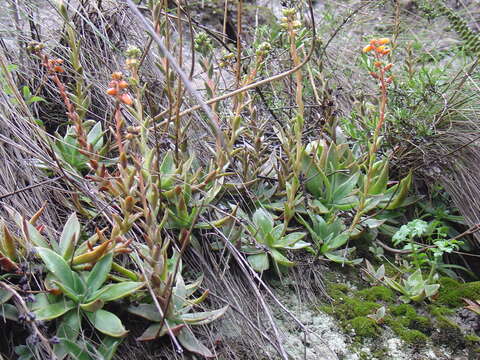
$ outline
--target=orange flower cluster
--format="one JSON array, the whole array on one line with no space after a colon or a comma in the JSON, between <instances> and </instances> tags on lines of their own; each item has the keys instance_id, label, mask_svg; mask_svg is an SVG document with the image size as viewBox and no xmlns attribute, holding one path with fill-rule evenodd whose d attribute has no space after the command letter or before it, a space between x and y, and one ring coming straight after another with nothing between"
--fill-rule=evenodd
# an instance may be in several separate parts
<instances>
[{"instance_id":1,"label":"orange flower cluster","mask_svg":"<svg viewBox=\"0 0 480 360\"><path fill-rule=\"evenodd\" d=\"M393 77L391 76L386 77L386 73L393 67L392 63L385 64L381 59L384 55L389 54L392 50L384 45L391 43L389 38L381 38L379 39L372 39L369 44L363 48L363 52L366 53L374 51L374 55L376 59L374 66L379 70L376 72L373 71L369 73L375 79L379 80L381 87L385 87L393 81Z\"/></svg>"},{"instance_id":2,"label":"orange flower cluster","mask_svg":"<svg viewBox=\"0 0 480 360\"><path fill-rule=\"evenodd\" d=\"M385 46L386 44L390 43L390 39L386 38L381 38L379 39L373 39L371 40L369 45L365 46L362 51L365 53L367 53L373 50L374 51L380 56L388 55L391 51L391 49Z\"/></svg>"},{"instance_id":3,"label":"orange flower cluster","mask_svg":"<svg viewBox=\"0 0 480 360\"><path fill-rule=\"evenodd\" d=\"M120 72L114 72L111 76L112 80L109 84L109 87L106 92L109 95L114 96L121 102L129 106L133 104L133 100L128 94L123 91L128 88L128 84L123 78L123 74Z\"/></svg>"}]
</instances>

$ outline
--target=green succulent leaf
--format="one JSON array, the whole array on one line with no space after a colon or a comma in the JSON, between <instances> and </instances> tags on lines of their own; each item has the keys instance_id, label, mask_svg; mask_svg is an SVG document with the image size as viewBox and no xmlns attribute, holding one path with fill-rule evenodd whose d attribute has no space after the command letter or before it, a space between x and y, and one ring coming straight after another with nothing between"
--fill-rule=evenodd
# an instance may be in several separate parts
<instances>
[{"instance_id":1,"label":"green succulent leaf","mask_svg":"<svg viewBox=\"0 0 480 360\"><path fill-rule=\"evenodd\" d=\"M108 311L102 309L94 312L87 312L85 313L92 324L97 330L106 335L114 337L120 337L125 336L128 332L124 327L120 319L114 314Z\"/></svg>"},{"instance_id":2,"label":"green succulent leaf","mask_svg":"<svg viewBox=\"0 0 480 360\"><path fill-rule=\"evenodd\" d=\"M334 189L331 201L334 205L335 204L345 205L355 200L352 198L345 202L345 198L351 194L358 182L359 177L361 172L358 172L353 175L347 180L339 185L333 187Z\"/></svg>"},{"instance_id":3,"label":"green succulent leaf","mask_svg":"<svg viewBox=\"0 0 480 360\"><path fill-rule=\"evenodd\" d=\"M425 292L426 296L430 298L431 297L435 295L438 291L440 287L440 285L438 284L428 284L430 285L425 285Z\"/></svg>"},{"instance_id":4,"label":"green succulent leaf","mask_svg":"<svg viewBox=\"0 0 480 360\"><path fill-rule=\"evenodd\" d=\"M269 268L269 261L267 253L262 253L258 254L250 255L247 258L248 263L251 265L254 270L258 272L262 272L268 270Z\"/></svg>"},{"instance_id":5,"label":"green succulent leaf","mask_svg":"<svg viewBox=\"0 0 480 360\"><path fill-rule=\"evenodd\" d=\"M294 263L289 260L279 251L275 249L271 249L271 251L270 253L276 263L286 266L292 266L296 264Z\"/></svg>"},{"instance_id":6,"label":"green succulent leaf","mask_svg":"<svg viewBox=\"0 0 480 360\"><path fill-rule=\"evenodd\" d=\"M143 332L141 336L136 339L139 341L150 341L160 337L161 329L162 331L160 323L156 323L151 325ZM165 328L165 327L166 326L162 327Z\"/></svg>"},{"instance_id":7,"label":"green succulent leaf","mask_svg":"<svg viewBox=\"0 0 480 360\"><path fill-rule=\"evenodd\" d=\"M61 256L66 260L70 260L71 256L73 255L73 251L78 240L80 235L80 224L77 217L75 212L70 215L64 227L61 235L59 244L60 252Z\"/></svg>"},{"instance_id":8,"label":"green succulent leaf","mask_svg":"<svg viewBox=\"0 0 480 360\"><path fill-rule=\"evenodd\" d=\"M37 320L43 321L44 320L51 320L59 317L63 315L75 307L75 303L71 301L62 301L56 303L47 305L47 306L34 311Z\"/></svg>"},{"instance_id":9,"label":"green succulent leaf","mask_svg":"<svg viewBox=\"0 0 480 360\"><path fill-rule=\"evenodd\" d=\"M284 246L284 249L292 250L296 250L303 249L310 247L312 245L309 243L301 240L299 241L290 246Z\"/></svg>"},{"instance_id":10,"label":"green succulent leaf","mask_svg":"<svg viewBox=\"0 0 480 360\"><path fill-rule=\"evenodd\" d=\"M423 283L423 277L420 269L418 269L408 277L407 282L409 284L419 284Z\"/></svg>"},{"instance_id":11,"label":"green succulent leaf","mask_svg":"<svg viewBox=\"0 0 480 360\"><path fill-rule=\"evenodd\" d=\"M76 282L74 278L73 272L70 267L64 259L59 255L53 251L49 249L40 247L36 247L35 249L49 271L65 286L71 289L76 289Z\"/></svg>"},{"instance_id":12,"label":"green succulent leaf","mask_svg":"<svg viewBox=\"0 0 480 360\"><path fill-rule=\"evenodd\" d=\"M170 330L175 336L187 325L183 324L176 324L172 323L165 319L165 324L162 328L158 322L149 326L139 338L136 339L139 341L150 341L163 336L169 333L168 328L170 328Z\"/></svg>"},{"instance_id":13,"label":"green succulent leaf","mask_svg":"<svg viewBox=\"0 0 480 360\"><path fill-rule=\"evenodd\" d=\"M145 304L140 304L136 306L130 305L127 310L131 313L146 319L153 322L160 322L161 320L161 315L157 308L154 304L149 304L143 303Z\"/></svg>"},{"instance_id":14,"label":"green succulent leaf","mask_svg":"<svg viewBox=\"0 0 480 360\"><path fill-rule=\"evenodd\" d=\"M349 238L349 234L340 234L330 239L324 243L321 249L322 253L324 253L337 249L346 244Z\"/></svg>"},{"instance_id":15,"label":"green succulent leaf","mask_svg":"<svg viewBox=\"0 0 480 360\"><path fill-rule=\"evenodd\" d=\"M22 219L23 224L21 224L24 236L27 239L33 244L36 246L45 248L49 248L50 246L43 236L40 233L33 225L28 222L23 218ZM57 243L53 242L52 241L52 246L55 247Z\"/></svg>"},{"instance_id":16,"label":"green succulent leaf","mask_svg":"<svg viewBox=\"0 0 480 360\"><path fill-rule=\"evenodd\" d=\"M270 233L272 237L272 239L274 243L278 241L280 239L284 229L284 225L282 224L278 224L280 225L275 226Z\"/></svg>"},{"instance_id":17,"label":"green succulent leaf","mask_svg":"<svg viewBox=\"0 0 480 360\"><path fill-rule=\"evenodd\" d=\"M61 338L61 342L64 348L65 348L66 354L64 355L70 355L75 360L95 360L88 354L90 353L89 349L80 346L69 338Z\"/></svg>"},{"instance_id":18,"label":"green succulent leaf","mask_svg":"<svg viewBox=\"0 0 480 360\"><path fill-rule=\"evenodd\" d=\"M0 305L6 303L8 300L12 298L13 294L13 293L2 288L0 288Z\"/></svg>"},{"instance_id":19,"label":"green succulent leaf","mask_svg":"<svg viewBox=\"0 0 480 360\"><path fill-rule=\"evenodd\" d=\"M62 317L62 321L59 325L57 331L57 337L67 337L71 339L76 340L76 339L80 332L81 326L81 317L79 311L69 311L66 315Z\"/></svg>"},{"instance_id":20,"label":"green succulent leaf","mask_svg":"<svg viewBox=\"0 0 480 360\"><path fill-rule=\"evenodd\" d=\"M188 324L195 325L203 325L208 324L214 321L219 318L228 310L228 306L223 307L223 308L211 311L191 313L184 314L179 317L184 322Z\"/></svg>"},{"instance_id":21,"label":"green succulent leaf","mask_svg":"<svg viewBox=\"0 0 480 360\"><path fill-rule=\"evenodd\" d=\"M309 207L314 211L319 214L327 214L331 211L327 208L327 206L323 204L320 200L316 199L315 199L310 202Z\"/></svg>"},{"instance_id":22,"label":"green succulent leaf","mask_svg":"<svg viewBox=\"0 0 480 360\"><path fill-rule=\"evenodd\" d=\"M176 307L177 308L181 308L184 304L186 300L187 294L185 283L181 274L178 274L175 286L173 290L173 300Z\"/></svg>"},{"instance_id":23,"label":"green succulent leaf","mask_svg":"<svg viewBox=\"0 0 480 360\"><path fill-rule=\"evenodd\" d=\"M87 301L92 301L97 299L101 299L105 302L114 301L129 295L138 290L144 286L144 282L133 282L128 281L120 283L112 284L107 285L93 293L91 297Z\"/></svg>"},{"instance_id":24,"label":"green succulent leaf","mask_svg":"<svg viewBox=\"0 0 480 360\"><path fill-rule=\"evenodd\" d=\"M103 356L103 360L112 360L117 348L120 344L122 341L122 339L106 336L103 340L101 346L98 348L98 352Z\"/></svg>"},{"instance_id":25,"label":"green succulent leaf","mask_svg":"<svg viewBox=\"0 0 480 360\"><path fill-rule=\"evenodd\" d=\"M202 356L207 358L214 357L214 356L210 350L196 338L192 331L188 327L184 327L177 336L177 338L181 345L187 350L191 352Z\"/></svg>"},{"instance_id":26,"label":"green succulent leaf","mask_svg":"<svg viewBox=\"0 0 480 360\"><path fill-rule=\"evenodd\" d=\"M87 136L87 142L92 145L94 150L97 151L101 149L103 145L103 133L102 126L101 122L96 122L96 123L89 132Z\"/></svg>"},{"instance_id":27,"label":"green succulent leaf","mask_svg":"<svg viewBox=\"0 0 480 360\"><path fill-rule=\"evenodd\" d=\"M268 212L262 208L258 208L255 212L252 219L257 228L261 235L265 236L270 233L273 229L274 225L274 221L272 215Z\"/></svg>"},{"instance_id":28,"label":"green succulent leaf","mask_svg":"<svg viewBox=\"0 0 480 360\"><path fill-rule=\"evenodd\" d=\"M63 294L72 300L77 303L81 300L80 298L81 294L77 294L77 292L71 288L56 280L52 280L52 284L60 290Z\"/></svg>"},{"instance_id":29,"label":"green succulent leaf","mask_svg":"<svg viewBox=\"0 0 480 360\"><path fill-rule=\"evenodd\" d=\"M161 186L162 189L167 190L171 188L176 170L173 155L171 151L168 151L166 155L164 157L160 166Z\"/></svg>"},{"instance_id":30,"label":"green succulent leaf","mask_svg":"<svg viewBox=\"0 0 480 360\"><path fill-rule=\"evenodd\" d=\"M81 324L81 319L79 311L74 310L66 313L62 318L57 330L56 336L60 338L67 339L74 342L76 341L80 332ZM54 351L56 355L59 359L63 359L70 351L63 341L58 344L54 345Z\"/></svg>"},{"instance_id":31,"label":"green succulent leaf","mask_svg":"<svg viewBox=\"0 0 480 360\"><path fill-rule=\"evenodd\" d=\"M277 240L273 245L273 247L278 248L290 247L297 243L298 242L307 235L305 234L307 233L295 232L287 235Z\"/></svg>"},{"instance_id":32,"label":"green succulent leaf","mask_svg":"<svg viewBox=\"0 0 480 360\"><path fill-rule=\"evenodd\" d=\"M100 299L96 299L88 303L80 304L80 308L85 311L92 312L94 312L101 309L104 305L104 301Z\"/></svg>"},{"instance_id":33,"label":"green succulent leaf","mask_svg":"<svg viewBox=\"0 0 480 360\"><path fill-rule=\"evenodd\" d=\"M87 278L86 282L87 288L90 293L93 293L99 289L103 284L106 280L111 269L112 265L113 258L113 254L114 253L110 252L105 255L98 261L90 272Z\"/></svg>"},{"instance_id":34,"label":"green succulent leaf","mask_svg":"<svg viewBox=\"0 0 480 360\"><path fill-rule=\"evenodd\" d=\"M388 210L393 210L404 205L406 199L410 188L412 183L413 172L411 170L408 175L403 179L402 179L398 185L399 189L397 192L397 194L394 198L386 208ZM395 191L397 189L391 189L391 191Z\"/></svg>"},{"instance_id":35,"label":"green succulent leaf","mask_svg":"<svg viewBox=\"0 0 480 360\"><path fill-rule=\"evenodd\" d=\"M18 317L19 313L17 309L14 305L10 304L0 304L0 321L2 321L5 319L14 321L18 321Z\"/></svg>"}]
</instances>

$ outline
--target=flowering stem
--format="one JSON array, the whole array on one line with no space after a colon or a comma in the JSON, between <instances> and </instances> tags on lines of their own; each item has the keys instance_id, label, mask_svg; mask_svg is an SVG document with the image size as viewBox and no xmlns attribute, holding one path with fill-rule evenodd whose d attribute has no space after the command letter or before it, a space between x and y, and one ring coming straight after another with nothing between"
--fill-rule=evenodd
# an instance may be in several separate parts
<instances>
[{"instance_id":1,"label":"flowering stem","mask_svg":"<svg viewBox=\"0 0 480 360\"><path fill-rule=\"evenodd\" d=\"M349 228L350 232L354 230L365 210L368 196L370 189L374 172L374 165L376 158L376 154L378 147L379 138L385 121L385 117L387 101L387 86L392 81L391 77L386 78L385 74L392 67L392 63L384 66L381 60L382 57L390 53L390 49L385 48L383 45L388 43L389 39L380 39L378 40L372 40L370 44L362 50L365 52L375 51L375 65L378 69L378 72L371 72L372 77L378 79L380 88L379 118L374 131L372 142L369 147L368 158L368 166L367 173L356 214Z\"/></svg>"}]
</instances>

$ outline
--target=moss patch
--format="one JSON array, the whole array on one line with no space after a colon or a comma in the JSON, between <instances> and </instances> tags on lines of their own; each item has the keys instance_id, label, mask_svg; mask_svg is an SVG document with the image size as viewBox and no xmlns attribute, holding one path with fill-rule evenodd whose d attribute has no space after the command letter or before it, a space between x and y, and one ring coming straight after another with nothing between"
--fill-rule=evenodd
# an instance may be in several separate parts
<instances>
[{"instance_id":1,"label":"moss patch","mask_svg":"<svg viewBox=\"0 0 480 360\"><path fill-rule=\"evenodd\" d=\"M326 312L334 316L341 321L345 322L353 319L357 317L364 317L375 312L381 305L371 301L364 301L355 293L351 294L349 288L343 284L330 284L328 287L328 293L334 300L333 306L329 308ZM325 306L320 309L324 310Z\"/></svg>"},{"instance_id":2,"label":"moss patch","mask_svg":"<svg viewBox=\"0 0 480 360\"><path fill-rule=\"evenodd\" d=\"M427 309L428 309L428 311L431 315L436 317L438 316L453 315L455 312L456 311L452 309L445 306L429 305Z\"/></svg>"},{"instance_id":3,"label":"moss patch","mask_svg":"<svg viewBox=\"0 0 480 360\"><path fill-rule=\"evenodd\" d=\"M415 309L412 305L408 304L401 304L399 305L393 305L389 307L389 310L392 315L397 316L404 316L411 317L416 315L416 313Z\"/></svg>"},{"instance_id":4,"label":"moss patch","mask_svg":"<svg viewBox=\"0 0 480 360\"><path fill-rule=\"evenodd\" d=\"M456 349L464 348L468 344L477 344L471 348L480 349L480 343L475 342L476 338L466 339L459 327L445 316L455 313L453 307L463 305L462 297L480 298L480 282L463 284L449 278L442 278L441 283L441 288L438 300L428 306L427 316L420 315L417 311L417 304L395 304L396 297L394 292L389 288L384 286L374 286L358 291L353 290L345 284L330 283L326 290L333 300L332 305L319 307L321 310L337 318L345 331L349 332L353 330L360 343L364 339L377 337L381 332L381 328L377 322L367 315L374 314L383 304L388 308L387 313L382 322L387 326L402 340L406 343L413 346L421 346L431 339L435 344L442 345L448 344L449 348Z\"/></svg>"},{"instance_id":5,"label":"moss patch","mask_svg":"<svg viewBox=\"0 0 480 360\"><path fill-rule=\"evenodd\" d=\"M386 287L382 286L373 286L373 287L362 290L358 292L358 295L364 299L370 301L381 301L390 302L394 300L394 294L392 290Z\"/></svg>"},{"instance_id":6,"label":"moss patch","mask_svg":"<svg viewBox=\"0 0 480 360\"><path fill-rule=\"evenodd\" d=\"M399 331L398 336L404 341L409 344L416 345L425 344L428 338L426 335L421 332L417 330L407 329L403 329Z\"/></svg>"},{"instance_id":7,"label":"moss patch","mask_svg":"<svg viewBox=\"0 0 480 360\"><path fill-rule=\"evenodd\" d=\"M451 278L444 277L439 280L441 286L439 292L437 303L448 306L453 307L461 307L464 303L462 299L464 298L475 299L480 299L480 281L474 282L465 283L461 283Z\"/></svg>"},{"instance_id":8,"label":"moss patch","mask_svg":"<svg viewBox=\"0 0 480 360\"><path fill-rule=\"evenodd\" d=\"M369 338L377 336L379 333L379 327L373 319L363 316L359 316L347 322L346 327L355 331L355 335L364 338Z\"/></svg>"}]
</instances>

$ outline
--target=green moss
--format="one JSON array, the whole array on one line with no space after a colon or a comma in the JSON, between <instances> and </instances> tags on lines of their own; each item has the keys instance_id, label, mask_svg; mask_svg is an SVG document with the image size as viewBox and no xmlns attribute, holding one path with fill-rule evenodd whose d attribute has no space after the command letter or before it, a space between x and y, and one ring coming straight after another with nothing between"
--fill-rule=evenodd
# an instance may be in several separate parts
<instances>
[{"instance_id":1,"label":"green moss","mask_svg":"<svg viewBox=\"0 0 480 360\"><path fill-rule=\"evenodd\" d=\"M335 308L334 306L322 305L323 306L318 306L317 309L319 311L325 313L329 315L334 315L335 313Z\"/></svg>"},{"instance_id":2,"label":"green moss","mask_svg":"<svg viewBox=\"0 0 480 360\"><path fill-rule=\"evenodd\" d=\"M388 316L385 319L385 323L391 328L394 333L404 341L409 344L416 345L422 344L426 342L428 338L425 334L415 329L411 329L407 327L410 323L410 321L407 316L396 317Z\"/></svg>"},{"instance_id":3,"label":"green moss","mask_svg":"<svg viewBox=\"0 0 480 360\"><path fill-rule=\"evenodd\" d=\"M389 307L389 310L392 315L397 316L406 316L410 318L416 316L416 312L414 307L412 305L408 304L401 304L399 305L393 305Z\"/></svg>"},{"instance_id":4,"label":"green moss","mask_svg":"<svg viewBox=\"0 0 480 360\"><path fill-rule=\"evenodd\" d=\"M379 327L373 319L363 316L359 316L347 322L346 327L354 330L356 335L362 338L368 338L377 336L379 332Z\"/></svg>"},{"instance_id":5,"label":"green moss","mask_svg":"<svg viewBox=\"0 0 480 360\"><path fill-rule=\"evenodd\" d=\"M366 316L375 312L381 305L373 302L362 301L354 298L346 298L344 303L335 305L335 316L339 319L343 321L352 319L356 317Z\"/></svg>"},{"instance_id":6,"label":"green moss","mask_svg":"<svg viewBox=\"0 0 480 360\"><path fill-rule=\"evenodd\" d=\"M415 309L412 305L406 304L402 304L400 305L393 305L389 307L390 313L395 317L394 321L400 325L408 329L417 330L425 334L430 334L432 330L432 323L430 319L424 316L418 315Z\"/></svg>"},{"instance_id":7,"label":"green moss","mask_svg":"<svg viewBox=\"0 0 480 360\"><path fill-rule=\"evenodd\" d=\"M343 300L347 295L350 290L350 289L347 285L340 283L330 283L327 288L327 293L336 301L343 301Z\"/></svg>"},{"instance_id":8,"label":"green moss","mask_svg":"<svg viewBox=\"0 0 480 360\"><path fill-rule=\"evenodd\" d=\"M417 330L407 329L402 329L398 334L399 337L404 341L409 344L418 345L423 344L429 339L426 335L421 332Z\"/></svg>"},{"instance_id":9,"label":"green moss","mask_svg":"<svg viewBox=\"0 0 480 360\"><path fill-rule=\"evenodd\" d=\"M462 299L464 298L475 299L480 299L480 281L475 282L463 283L458 282L450 278L444 277L439 280L441 286L439 292L437 303L448 306L453 307L461 307L464 303Z\"/></svg>"},{"instance_id":10,"label":"green moss","mask_svg":"<svg viewBox=\"0 0 480 360\"><path fill-rule=\"evenodd\" d=\"M347 321L374 313L381 305L377 303L369 301L363 301L360 297L356 297L356 294L351 294L350 288L344 284L330 283L327 288L328 293L334 301L332 306L326 312L334 316L341 321Z\"/></svg>"},{"instance_id":11,"label":"green moss","mask_svg":"<svg viewBox=\"0 0 480 360\"><path fill-rule=\"evenodd\" d=\"M428 312L432 315L436 317L437 316L451 315L455 313L455 310L449 308L445 306L429 305L428 308Z\"/></svg>"},{"instance_id":12,"label":"green moss","mask_svg":"<svg viewBox=\"0 0 480 360\"><path fill-rule=\"evenodd\" d=\"M373 287L362 290L358 292L358 295L362 297L364 299L370 301L385 301L390 302L394 300L394 294L392 290L386 287L382 286L373 286Z\"/></svg>"}]
</instances>

